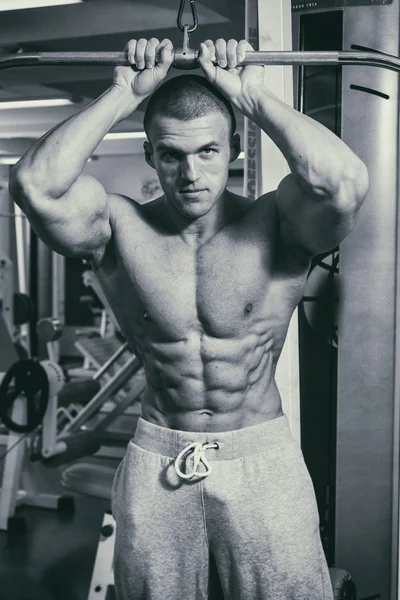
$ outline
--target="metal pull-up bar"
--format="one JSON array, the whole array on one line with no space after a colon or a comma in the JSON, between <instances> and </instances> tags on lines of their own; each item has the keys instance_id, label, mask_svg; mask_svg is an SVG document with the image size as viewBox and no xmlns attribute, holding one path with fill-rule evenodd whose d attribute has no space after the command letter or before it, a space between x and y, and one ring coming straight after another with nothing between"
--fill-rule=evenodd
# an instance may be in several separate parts
<instances>
[{"instance_id":1,"label":"metal pull-up bar","mask_svg":"<svg viewBox=\"0 0 400 600\"><path fill-rule=\"evenodd\" d=\"M350 51L255 51L246 53L242 66L251 65L312 65L321 66L360 65L380 67L394 71L400 72L400 57L374 52ZM42 52L34 53L26 52L0 56L0 69L19 67L56 65L65 66L130 66L125 52ZM198 59L199 51L187 46L181 49L174 50L173 68L185 70L197 69L198 65Z\"/></svg>"},{"instance_id":2,"label":"metal pull-up bar","mask_svg":"<svg viewBox=\"0 0 400 600\"><path fill-rule=\"evenodd\" d=\"M400 57L377 52L349 51L256 51L247 53L241 65L313 65L320 66L361 65L374 66L400 72ZM24 52L0 56L0 69L17 67L57 65L64 66L133 66L128 60L126 51L110 52L94 51L66 52L60 51L58 52L40 52L34 53ZM188 46L190 33L196 30L198 25L198 20L195 0L189 0L193 21L192 25L182 23L186 0L180 0L177 21L178 28L184 33L182 47L177 49L173 50L173 67L182 70L191 70L199 67L199 51Z\"/></svg>"}]
</instances>

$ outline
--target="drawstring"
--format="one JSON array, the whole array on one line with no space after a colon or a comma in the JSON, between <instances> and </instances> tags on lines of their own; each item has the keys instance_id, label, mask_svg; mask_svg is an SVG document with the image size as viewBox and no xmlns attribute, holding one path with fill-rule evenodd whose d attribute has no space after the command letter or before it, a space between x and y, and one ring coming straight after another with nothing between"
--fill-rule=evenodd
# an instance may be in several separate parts
<instances>
[{"instance_id":1,"label":"drawstring","mask_svg":"<svg viewBox=\"0 0 400 600\"><path fill-rule=\"evenodd\" d=\"M210 443L192 442L179 453L174 462L175 470L178 476L184 479L189 479L196 475L200 477L207 477L212 471L212 469L205 457L205 450L212 448L218 449L219 447L218 442ZM185 465L188 466L191 459L193 465L191 472L183 473L178 465L186 454ZM197 467L201 462L207 470L203 472L197 471Z\"/></svg>"}]
</instances>

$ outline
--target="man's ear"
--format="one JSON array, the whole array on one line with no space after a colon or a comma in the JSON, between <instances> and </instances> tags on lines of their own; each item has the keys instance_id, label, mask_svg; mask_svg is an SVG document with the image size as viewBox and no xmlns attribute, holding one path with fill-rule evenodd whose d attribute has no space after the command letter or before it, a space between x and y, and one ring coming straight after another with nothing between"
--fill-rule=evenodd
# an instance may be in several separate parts
<instances>
[{"instance_id":1,"label":"man's ear","mask_svg":"<svg viewBox=\"0 0 400 600\"><path fill-rule=\"evenodd\" d=\"M241 144L240 135L237 133L235 133L232 138L231 143L230 158L230 162L234 162L238 157L241 151Z\"/></svg>"},{"instance_id":2,"label":"man's ear","mask_svg":"<svg viewBox=\"0 0 400 600\"><path fill-rule=\"evenodd\" d=\"M155 167L153 159L153 150L152 146L150 142L146 140L143 145L145 155L145 159L148 165L154 169L155 169Z\"/></svg>"}]
</instances>

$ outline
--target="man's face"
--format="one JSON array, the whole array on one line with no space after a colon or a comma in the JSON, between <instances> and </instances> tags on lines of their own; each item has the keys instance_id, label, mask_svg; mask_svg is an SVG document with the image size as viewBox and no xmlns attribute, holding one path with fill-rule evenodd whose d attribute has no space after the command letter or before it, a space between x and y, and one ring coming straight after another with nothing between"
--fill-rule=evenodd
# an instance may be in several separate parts
<instances>
[{"instance_id":1,"label":"man's face","mask_svg":"<svg viewBox=\"0 0 400 600\"><path fill-rule=\"evenodd\" d=\"M228 119L220 111L216 112L188 121L184 121L160 115L153 119L149 133L150 143L145 144L145 149L147 162L156 169L161 185L166 197L182 215L190 219L201 217L210 211L226 188L228 177L229 163L236 158L240 150L240 141L238 135L232 138Z\"/></svg>"}]
</instances>

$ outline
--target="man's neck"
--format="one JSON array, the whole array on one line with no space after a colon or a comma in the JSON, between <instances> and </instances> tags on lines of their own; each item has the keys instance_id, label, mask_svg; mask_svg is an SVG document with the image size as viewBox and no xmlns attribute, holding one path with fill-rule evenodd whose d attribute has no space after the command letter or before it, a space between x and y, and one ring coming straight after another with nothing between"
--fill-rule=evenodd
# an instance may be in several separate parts
<instances>
[{"instance_id":1,"label":"man's neck","mask_svg":"<svg viewBox=\"0 0 400 600\"><path fill-rule=\"evenodd\" d=\"M194 219L190 219L181 214L169 200L164 196L163 203L164 213L168 221L169 227L175 231L188 245L201 245L210 239L221 229L232 220L234 207L232 194L225 190L208 213L200 217Z\"/></svg>"}]
</instances>

